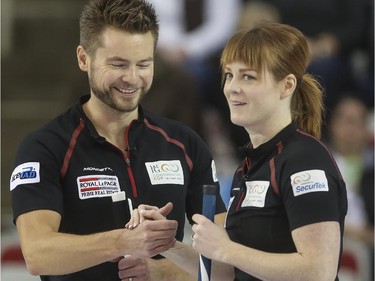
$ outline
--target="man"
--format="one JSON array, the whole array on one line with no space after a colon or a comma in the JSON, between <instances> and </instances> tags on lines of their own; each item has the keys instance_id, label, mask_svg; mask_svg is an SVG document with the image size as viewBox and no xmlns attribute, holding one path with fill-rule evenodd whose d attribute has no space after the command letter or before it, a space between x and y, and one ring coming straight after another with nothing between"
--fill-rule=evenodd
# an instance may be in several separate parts
<instances>
[{"instance_id":1,"label":"man","mask_svg":"<svg viewBox=\"0 0 375 281\"><path fill-rule=\"evenodd\" d=\"M84 7L80 20L80 44L77 49L77 58L80 69L88 74L90 94L81 98L80 103L25 138L18 151L15 166L10 182L12 194L14 217L27 267L31 274L41 276L41 280L119 280L117 262L122 255L128 257L120 263L124 280L186 280L190 277L164 259L148 259L174 246L175 239L182 240L185 217L185 210L190 222L192 214L201 212L202 184L217 184L213 160L205 144L197 134L181 124L144 111L139 105L152 83L154 66L153 61L158 35L158 23L153 7L142 0L92 0ZM111 195L125 193L126 200L119 203L130 202L135 207L142 203L163 207L168 201L174 203L166 205L169 220L149 222L131 230L116 226L125 224L130 217L114 212ZM220 197L216 213L223 213L225 208Z\"/></svg>"}]
</instances>

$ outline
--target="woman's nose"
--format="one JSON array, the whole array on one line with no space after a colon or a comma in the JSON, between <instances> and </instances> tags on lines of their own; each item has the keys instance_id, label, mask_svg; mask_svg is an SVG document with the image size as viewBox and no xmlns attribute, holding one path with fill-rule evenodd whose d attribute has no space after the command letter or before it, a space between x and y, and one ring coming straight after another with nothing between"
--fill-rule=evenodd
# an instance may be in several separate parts
<instances>
[{"instance_id":1,"label":"woman's nose","mask_svg":"<svg viewBox=\"0 0 375 281\"><path fill-rule=\"evenodd\" d=\"M224 87L224 91L228 93L236 94L241 92L241 88L238 82L234 79L233 79L229 81L226 81Z\"/></svg>"}]
</instances>

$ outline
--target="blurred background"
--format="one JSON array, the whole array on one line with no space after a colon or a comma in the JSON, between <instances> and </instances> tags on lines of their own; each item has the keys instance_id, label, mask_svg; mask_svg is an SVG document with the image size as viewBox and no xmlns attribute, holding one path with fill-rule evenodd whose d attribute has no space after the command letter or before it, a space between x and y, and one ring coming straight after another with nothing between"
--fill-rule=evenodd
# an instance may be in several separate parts
<instances>
[{"instance_id":1,"label":"blurred background","mask_svg":"<svg viewBox=\"0 0 375 281\"><path fill-rule=\"evenodd\" d=\"M154 84L144 104L146 108L181 121L194 129L206 140L215 158L224 200L228 202L231 179L239 158L238 147L248 142L248 137L242 129L230 123L228 109L220 88L219 55L226 41L236 30L252 26L262 20L278 21L294 25L305 33L309 40L312 57L309 72L319 77L325 89L325 101L327 109L323 140L333 152L348 185L349 201L344 257L340 280L373 281L374 250L374 114L374 0L148 0L155 5L160 21L160 39L156 57ZM12 218L9 179L18 145L24 136L76 103L81 95L88 93L87 77L78 68L75 51L79 41L79 14L86 0L1 0L1 207L1 280L40 280L26 272Z\"/></svg>"}]
</instances>

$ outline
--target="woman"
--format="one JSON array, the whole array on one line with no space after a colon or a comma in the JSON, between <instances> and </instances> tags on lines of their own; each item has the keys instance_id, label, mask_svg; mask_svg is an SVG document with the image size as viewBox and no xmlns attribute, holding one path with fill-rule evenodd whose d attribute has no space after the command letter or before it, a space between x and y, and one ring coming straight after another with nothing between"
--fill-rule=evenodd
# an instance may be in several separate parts
<instances>
[{"instance_id":1,"label":"woman","mask_svg":"<svg viewBox=\"0 0 375 281\"><path fill-rule=\"evenodd\" d=\"M193 248L198 252L215 261L212 268L213 280L298 280L309 281L338 280L337 274L340 262L344 224L344 219L347 209L346 189L340 173L331 155L319 140L323 111L321 87L314 78L305 72L309 62L309 54L306 39L300 31L288 25L273 23L262 23L250 30L239 31L230 39L222 53L221 61L223 76L223 90L230 109L231 121L235 124L244 127L248 133L251 141L244 149L245 158L235 173L232 186L230 203L224 229L199 214L193 216L194 223ZM192 273L196 270L193 263L188 263L192 254L185 246L178 244L175 248L163 254L174 262ZM150 218L156 218L155 212L146 208L140 215Z\"/></svg>"}]
</instances>

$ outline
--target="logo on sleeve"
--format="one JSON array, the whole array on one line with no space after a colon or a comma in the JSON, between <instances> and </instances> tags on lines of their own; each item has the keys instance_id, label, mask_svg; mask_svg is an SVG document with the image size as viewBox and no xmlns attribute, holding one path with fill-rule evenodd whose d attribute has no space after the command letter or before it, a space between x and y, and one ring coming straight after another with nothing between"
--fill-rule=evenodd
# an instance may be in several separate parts
<instances>
[{"instance_id":1,"label":"logo on sleeve","mask_svg":"<svg viewBox=\"0 0 375 281\"><path fill-rule=\"evenodd\" d=\"M263 207L265 206L265 202L266 196L270 183L269 181L250 181L246 182L246 189L247 187L246 195L241 205L241 207Z\"/></svg>"},{"instance_id":2,"label":"logo on sleeve","mask_svg":"<svg viewBox=\"0 0 375 281\"><path fill-rule=\"evenodd\" d=\"M86 176L77 177L77 181L79 196L80 199L85 199L103 197L111 196L114 193L121 192L119 182L117 176L105 175L88 175Z\"/></svg>"},{"instance_id":3,"label":"logo on sleeve","mask_svg":"<svg viewBox=\"0 0 375 281\"><path fill-rule=\"evenodd\" d=\"M184 185L184 177L183 170L181 164L179 160L172 160L170 161L166 161L146 162L145 165L152 185L169 184L173 184Z\"/></svg>"},{"instance_id":4,"label":"logo on sleeve","mask_svg":"<svg viewBox=\"0 0 375 281\"><path fill-rule=\"evenodd\" d=\"M308 170L300 172L293 174L290 178L294 196L297 196L308 193L313 192L329 191L327 179L324 170Z\"/></svg>"},{"instance_id":5,"label":"logo on sleeve","mask_svg":"<svg viewBox=\"0 0 375 281\"><path fill-rule=\"evenodd\" d=\"M39 183L40 181L40 163L38 162L28 162L20 165L15 168L11 176L10 183L10 189L11 191L17 187L19 185L26 184Z\"/></svg>"}]
</instances>

